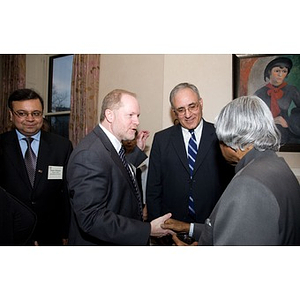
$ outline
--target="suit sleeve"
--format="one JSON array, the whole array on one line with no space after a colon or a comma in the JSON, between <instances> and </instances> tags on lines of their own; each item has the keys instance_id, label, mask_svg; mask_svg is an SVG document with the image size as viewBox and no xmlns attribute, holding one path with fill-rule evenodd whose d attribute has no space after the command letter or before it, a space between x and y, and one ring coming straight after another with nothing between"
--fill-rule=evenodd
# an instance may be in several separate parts
<instances>
[{"instance_id":1,"label":"suit sleeve","mask_svg":"<svg viewBox=\"0 0 300 300\"><path fill-rule=\"evenodd\" d=\"M159 143L156 135L152 145L149 161L148 174L146 188L146 196L148 215L148 220L150 221L159 217L162 215L162 209L161 205L162 201L162 193L163 187L162 178L161 165L162 167L161 160L161 156Z\"/></svg>"},{"instance_id":2,"label":"suit sleeve","mask_svg":"<svg viewBox=\"0 0 300 300\"><path fill-rule=\"evenodd\" d=\"M236 176L233 180L223 194L218 203L211 216L212 229L213 233L213 245L278 245L278 222L280 211L279 206L274 196L268 188L255 179L247 176Z\"/></svg>"},{"instance_id":3,"label":"suit sleeve","mask_svg":"<svg viewBox=\"0 0 300 300\"><path fill-rule=\"evenodd\" d=\"M132 152L126 155L126 157L127 161L137 168L139 165L147 159L147 156L140 148L136 146Z\"/></svg>"},{"instance_id":4,"label":"suit sleeve","mask_svg":"<svg viewBox=\"0 0 300 300\"><path fill-rule=\"evenodd\" d=\"M0 245L25 245L29 240L32 234L36 224L36 216L32 210L31 210L24 204L1 188L0 189Z\"/></svg>"},{"instance_id":5,"label":"suit sleeve","mask_svg":"<svg viewBox=\"0 0 300 300\"><path fill-rule=\"evenodd\" d=\"M63 186L64 200L63 206L62 225L62 230L61 237L66 239L68 238L70 219L70 201L68 188L66 176L66 172L64 172L64 182ZM66 157L66 161L64 167L65 170L67 170L67 167L68 161L73 150L73 147L71 142L69 142L69 144Z\"/></svg>"}]
</instances>

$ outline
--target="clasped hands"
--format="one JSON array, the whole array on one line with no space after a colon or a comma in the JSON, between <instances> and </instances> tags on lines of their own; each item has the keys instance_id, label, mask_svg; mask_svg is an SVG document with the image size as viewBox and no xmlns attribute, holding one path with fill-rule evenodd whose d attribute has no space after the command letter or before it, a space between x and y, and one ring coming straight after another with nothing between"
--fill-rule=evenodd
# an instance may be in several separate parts
<instances>
[{"instance_id":1,"label":"clasped hands","mask_svg":"<svg viewBox=\"0 0 300 300\"><path fill-rule=\"evenodd\" d=\"M180 221L173 219L171 219L171 213L169 213L165 215L156 219L151 222L151 230L152 236L161 237L171 233L175 245L180 246L187 246L190 245L186 243L179 239L179 238L176 233L181 233L183 232L188 233L190 228L190 224ZM191 244L189 244L194 246L198 244L197 240ZM159 229L158 227L160 227L160 231Z\"/></svg>"},{"instance_id":2,"label":"clasped hands","mask_svg":"<svg viewBox=\"0 0 300 300\"><path fill-rule=\"evenodd\" d=\"M197 246L198 244L197 240L190 244L188 244L181 240L177 235L177 233L187 233L188 235L190 228L190 224L184 222L169 218L160 226L164 229L168 229L173 231L172 238L176 246Z\"/></svg>"}]
</instances>

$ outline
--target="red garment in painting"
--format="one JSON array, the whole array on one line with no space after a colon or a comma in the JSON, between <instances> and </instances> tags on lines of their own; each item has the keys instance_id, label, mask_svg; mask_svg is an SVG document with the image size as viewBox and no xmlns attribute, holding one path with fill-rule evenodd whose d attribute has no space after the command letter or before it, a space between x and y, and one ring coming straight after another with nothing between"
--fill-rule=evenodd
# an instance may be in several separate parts
<instances>
[{"instance_id":1,"label":"red garment in painting","mask_svg":"<svg viewBox=\"0 0 300 300\"><path fill-rule=\"evenodd\" d=\"M280 109L278 104L278 100L282 98L284 92L281 89L288 84L285 82L282 83L282 84L276 87L274 86L270 83L266 85L269 89L267 92L267 93L271 98L271 103L270 107L272 114L274 118L278 116L280 112Z\"/></svg>"}]
</instances>

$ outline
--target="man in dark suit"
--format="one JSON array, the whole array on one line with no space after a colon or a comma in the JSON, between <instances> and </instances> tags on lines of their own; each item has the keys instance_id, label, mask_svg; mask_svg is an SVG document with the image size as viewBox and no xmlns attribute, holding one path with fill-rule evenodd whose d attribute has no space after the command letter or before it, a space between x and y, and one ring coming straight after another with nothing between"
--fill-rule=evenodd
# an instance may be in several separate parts
<instances>
[{"instance_id":1,"label":"man in dark suit","mask_svg":"<svg viewBox=\"0 0 300 300\"><path fill-rule=\"evenodd\" d=\"M69 240L69 244L74 245L148 245L150 236L163 236L172 232L168 230L164 230L160 227L172 214L167 214L149 223L142 221L142 204L139 192L136 188L136 182L132 170L119 154L122 149L122 140L134 140L139 123L140 108L135 94L124 90L113 90L103 100L100 117L100 124L80 142L73 152L68 163L67 178L70 192L71 208L71 222ZM137 146L126 160L137 167L147 156L143 152L149 133L141 130L137 136Z\"/></svg>"},{"instance_id":2,"label":"man in dark suit","mask_svg":"<svg viewBox=\"0 0 300 300\"><path fill-rule=\"evenodd\" d=\"M188 83L180 83L170 92L170 101L173 112L178 120L178 124L163 130L155 134L151 150L148 173L146 198L148 213L148 218L151 220L167 212L172 212L172 218L190 223L197 222L203 222L210 214L229 181L233 175L233 168L226 163L221 153L218 140L215 133L214 125L205 121L202 117L203 101L196 86ZM190 130L193 130L195 144L193 169L191 170L189 159L189 143L191 136Z\"/></svg>"},{"instance_id":3,"label":"man in dark suit","mask_svg":"<svg viewBox=\"0 0 300 300\"><path fill-rule=\"evenodd\" d=\"M15 128L11 131L4 133L0 135L0 144L1 148L0 159L0 163L2 170L0 174L0 185L35 212L37 216L37 224L32 237L34 245L61 245L67 243L70 212L69 209L69 200L65 173L68 160L72 150L72 145L70 141L63 137L41 130L43 123L43 98L31 89L19 89L12 93L8 99L8 103L10 114L10 118ZM31 177L25 163L27 153L30 150L25 138L31 138L31 148L35 161L32 166L33 170Z\"/></svg>"}]
</instances>

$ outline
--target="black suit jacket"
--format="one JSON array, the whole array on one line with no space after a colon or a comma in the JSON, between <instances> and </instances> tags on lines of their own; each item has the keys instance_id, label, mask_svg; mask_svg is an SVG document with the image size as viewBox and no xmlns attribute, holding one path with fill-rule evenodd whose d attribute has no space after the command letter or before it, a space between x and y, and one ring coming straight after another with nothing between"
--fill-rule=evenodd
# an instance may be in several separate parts
<instances>
[{"instance_id":1,"label":"black suit jacket","mask_svg":"<svg viewBox=\"0 0 300 300\"><path fill-rule=\"evenodd\" d=\"M36 215L23 203L8 193L0 187L0 245L12 246L15 245L26 245L30 238L32 234L36 224Z\"/></svg>"},{"instance_id":2,"label":"black suit jacket","mask_svg":"<svg viewBox=\"0 0 300 300\"><path fill-rule=\"evenodd\" d=\"M149 223L142 222L137 200L132 183L126 170L123 165L119 156L109 139L100 127L96 126L93 131L86 136L73 151L68 164L67 176L71 200L71 222L69 244L74 245L147 245L151 228ZM135 160L129 160L136 165L140 164L147 156L136 147L132 155Z\"/></svg>"},{"instance_id":3,"label":"black suit jacket","mask_svg":"<svg viewBox=\"0 0 300 300\"><path fill-rule=\"evenodd\" d=\"M194 175L191 181L190 176L187 155L181 128L180 124L170 127L155 134L151 151L149 162L146 197L149 221L168 212L172 212L172 218L187 222L203 222L208 217L234 173L234 169L226 163L221 153L218 140L215 131L214 125L203 120L203 129L194 169ZM192 189L195 203L196 217L196 221L190 218L188 212L188 207L189 189Z\"/></svg>"},{"instance_id":4,"label":"black suit jacket","mask_svg":"<svg viewBox=\"0 0 300 300\"><path fill-rule=\"evenodd\" d=\"M32 238L38 241L40 245L60 244L62 239L68 237L69 217L69 200L66 179L66 167L72 148L71 142L67 139L49 132L41 131L41 136L37 162L34 187L31 186L17 136L16 131L14 130L0 135L0 163L1 167L0 180L0 185L10 193L20 200L36 213L37 217L37 223L35 231ZM63 179L48 179L48 166L63 166Z\"/></svg>"}]
</instances>

